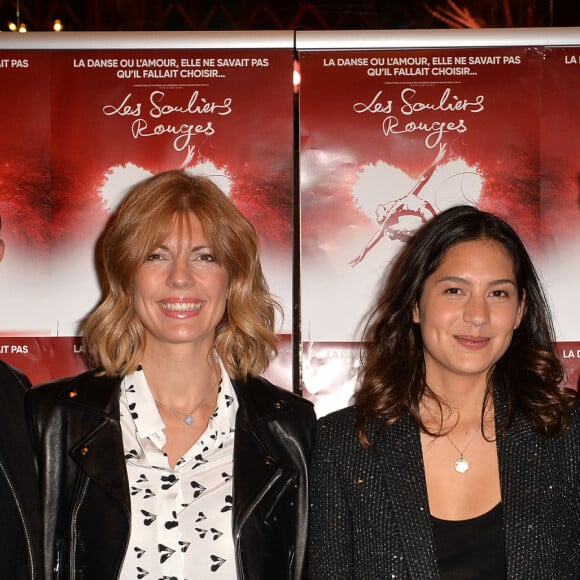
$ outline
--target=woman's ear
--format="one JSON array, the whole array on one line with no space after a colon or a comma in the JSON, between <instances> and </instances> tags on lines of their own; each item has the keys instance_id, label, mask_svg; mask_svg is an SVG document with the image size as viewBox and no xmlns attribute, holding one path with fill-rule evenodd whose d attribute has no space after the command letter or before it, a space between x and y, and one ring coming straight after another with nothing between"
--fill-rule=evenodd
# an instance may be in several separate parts
<instances>
[{"instance_id":1,"label":"woman's ear","mask_svg":"<svg viewBox=\"0 0 580 580\"><path fill-rule=\"evenodd\" d=\"M413 305L413 316L412 314L413 322L415 323L419 323L420 321L420 314L418 302Z\"/></svg>"}]
</instances>

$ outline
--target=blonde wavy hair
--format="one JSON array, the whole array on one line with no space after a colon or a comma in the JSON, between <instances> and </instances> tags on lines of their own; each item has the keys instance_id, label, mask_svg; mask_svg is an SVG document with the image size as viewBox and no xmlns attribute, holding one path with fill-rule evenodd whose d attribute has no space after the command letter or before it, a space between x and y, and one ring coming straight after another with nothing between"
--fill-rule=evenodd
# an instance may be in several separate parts
<instances>
[{"instance_id":1,"label":"blonde wavy hair","mask_svg":"<svg viewBox=\"0 0 580 580\"><path fill-rule=\"evenodd\" d=\"M93 364L102 368L105 374L113 377L134 372L138 365L146 342L145 330L135 311L133 301L133 286L137 271L149 254L167 238L176 219L183 224L187 215L192 211L198 219L219 263L223 265L228 275L229 284L226 311L217 328L214 346L231 378L244 380L263 371L277 351L277 340L274 331L275 312L282 310L270 293L261 268L259 242L255 229L223 192L208 178L189 174L180 170L169 170L142 181L129 192L113 215L97 245L97 266L102 288L102 299L96 307L84 320L81 327L85 351Z\"/></svg>"}]
</instances>

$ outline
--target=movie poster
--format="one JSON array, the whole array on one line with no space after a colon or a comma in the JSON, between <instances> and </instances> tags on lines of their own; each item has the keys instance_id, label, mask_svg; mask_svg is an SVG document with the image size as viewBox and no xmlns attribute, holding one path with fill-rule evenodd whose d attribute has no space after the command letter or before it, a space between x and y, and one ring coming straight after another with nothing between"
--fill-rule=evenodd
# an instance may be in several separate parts
<instances>
[{"instance_id":1,"label":"movie poster","mask_svg":"<svg viewBox=\"0 0 580 580\"><path fill-rule=\"evenodd\" d=\"M51 238L50 107L50 60L49 55L27 51L0 51L0 105L3 112L0 138L0 357L7 362L25 369L32 375L31 380L47 377L51 347L46 338L50 335L53 319L49 262Z\"/></svg>"},{"instance_id":2,"label":"movie poster","mask_svg":"<svg viewBox=\"0 0 580 580\"><path fill-rule=\"evenodd\" d=\"M302 336L305 352L324 349L335 361L328 373L303 367L304 393L316 402L319 414L344 406L348 387L353 388L365 323L392 261L412 233L430 217L453 205L468 204L502 215L519 232L546 281L554 307L559 340L580 341L580 313L573 295L580 282L578 251L580 244L578 193L578 150L572 126L580 120L573 103L578 86L578 69L564 62L579 50L519 46L415 49L346 49L299 50L301 77L300 112L300 154L302 241ZM557 143L563 133L569 136Z\"/></svg>"},{"instance_id":3,"label":"movie poster","mask_svg":"<svg viewBox=\"0 0 580 580\"><path fill-rule=\"evenodd\" d=\"M296 34L301 73L300 114L293 119L293 34L243 35L162 36L133 38L128 35L71 34L72 43L52 34L4 35L0 41L0 104L5 112L0 140L0 211L4 249L0 270L0 357L28 372L34 382L80 371L85 365L77 325L100 297L94 266L94 245L111 212L128 188L155 171L177 167L211 176L256 226L262 242L264 267L269 284L285 308L278 327L282 341L279 356L268 372L273 381L292 388L290 368L301 368L304 391L324 413L347 404L355 386L365 322L379 286L395 256L414 229L435 213L457 203L468 203L499 213L513 224L527 244L546 284L555 314L558 347L574 386L580 372L580 315L576 297L579 280L579 179L577 130L580 51L556 31L547 42L515 42L513 30L480 37L480 47L448 41L453 31L443 31L431 48L416 48L426 38L419 32L391 41L352 48L362 33L333 34L333 46L310 48L303 33ZM294 232L301 230L300 302L294 303L292 253ZM300 308L302 350L297 362L292 342L293 308ZM293 223L293 181L298 174L301 182L301 221ZM300 167L293 167L293 129L300 131Z\"/></svg>"},{"instance_id":4,"label":"movie poster","mask_svg":"<svg viewBox=\"0 0 580 580\"><path fill-rule=\"evenodd\" d=\"M1 313L0 336L47 336L50 332L52 315L50 310L48 257L51 236L50 173L50 61L47 55L20 51L0 52L0 99L3 116L0 134L0 237L4 242L0 265L0 297Z\"/></svg>"},{"instance_id":5,"label":"movie poster","mask_svg":"<svg viewBox=\"0 0 580 580\"><path fill-rule=\"evenodd\" d=\"M539 254L539 265L548 289L555 315L555 324L558 342L557 346L568 372L568 385L580 389L580 301L578 297L580 286L580 143L577 137L580 126L580 112L577 99L580 89L580 46L547 49L543 52L542 81L541 141L540 154L541 176L541 250Z\"/></svg>"},{"instance_id":6,"label":"movie poster","mask_svg":"<svg viewBox=\"0 0 580 580\"><path fill-rule=\"evenodd\" d=\"M29 66L21 71L10 67L11 89L1 92L2 108L10 111L13 125L9 135L3 135L4 147L12 150L15 170L23 174L15 179L27 185L32 146L39 146L37 180L43 179L40 196L26 208L29 219L42 211L44 243L38 243L39 259L29 240L22 253L38 260L38 267L17 274L28 279L30 285L11 295L31 308L16 308L6 300L1 303L3 334L50 335L51 376L76 373L82 352L77 337L81 320L98 302L100 295L93 248L109 217L125 193L139 181L162 170L177 168L208 176L223 189L257 229L262 247L262 262L269 287L285 309L276 325L285 346L292 329L293 174L292 33L281 33L274 44L247 36L239 47L226 38L196 47L194 38L182 48L158 48L151 39L151 48L126 49L119 35L119 48L91 47L91 35L86 35L86 48L65 48L28 52ZM18 126L22 122L41 129L38 136L30 141ZM292 389L291 366L285 365L282 385ZM4 189L0 194L1 207L15 205ZM11 227L10 208L1 210L7 228ZM4 166L3 184L12 178ZM26 360L16 365L28 371ZM17 275L2 272L2 279Z\"/></svg>"}]
</instances>

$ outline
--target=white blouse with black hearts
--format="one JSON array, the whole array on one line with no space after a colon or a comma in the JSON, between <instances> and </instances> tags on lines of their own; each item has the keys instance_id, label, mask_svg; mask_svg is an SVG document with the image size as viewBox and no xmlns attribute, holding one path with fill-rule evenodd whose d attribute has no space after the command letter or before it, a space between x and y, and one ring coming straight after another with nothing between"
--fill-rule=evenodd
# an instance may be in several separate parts
<instances>
[{"instance_id":1,"label":"white blouse with black hearts","mask_svg":"<svg viewBox=\"0 0 580 580\"><path fill-rule=\"evenodd\" d=\"M163 450L166 440L164 431L165 425L160 415L142 369L127 377L122 381L120 403L122 432L131 498L131 535L120 578L124 580L162 580L236 579L235 555L232 528L232 485L234 436L235 420L238 404L230 379L220 361L222 377L215 413L210 417L207 429L171 470Z\"/></svg>"}]
</instances>

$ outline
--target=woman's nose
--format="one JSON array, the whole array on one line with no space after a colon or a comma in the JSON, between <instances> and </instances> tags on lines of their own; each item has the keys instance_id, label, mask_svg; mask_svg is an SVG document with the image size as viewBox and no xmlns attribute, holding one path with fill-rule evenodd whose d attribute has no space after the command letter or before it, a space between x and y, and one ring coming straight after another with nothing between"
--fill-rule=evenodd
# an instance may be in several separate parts
<instances>
[{"instance_id":1,"label":"woman's nose","mask_svg":"<svg viewBox=\"0 0 580 580\"><path fill-rule=\"evenodd\" d=\"M195 278L188 262L181 260L175 260L169 273L168 278L168 285L171 286L187 287L193 285L195 282Z\"/></svg>"},{"instance_id":2,"label":"woman's nose","mask_svg":"<svg viewBox=\"0 0 580 580\"><path fill-rule=\"evenodd\" d=\"M466 322L478 326L487 323L489 320L489 307L484 296L471 296L466 304L463 317Z\"/></svg>"}]
</instances>

